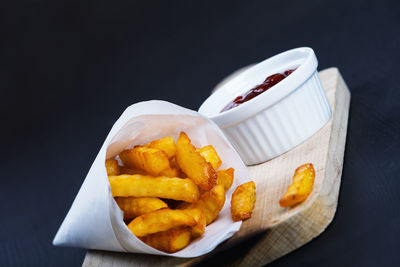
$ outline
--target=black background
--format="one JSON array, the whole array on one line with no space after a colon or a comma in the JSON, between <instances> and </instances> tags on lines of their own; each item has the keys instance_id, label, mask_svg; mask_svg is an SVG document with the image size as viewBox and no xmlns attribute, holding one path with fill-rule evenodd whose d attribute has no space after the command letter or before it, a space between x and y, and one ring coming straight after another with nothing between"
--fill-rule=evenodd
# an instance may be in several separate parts
<instances>
[{"instance_id":1,"label":"black background","mask_svg":"<svg viewBox=\"0 0 400 267\"><path fill-rule=\"evenodd\" d=\"M392 266L400 264L399 242L400 232L400 166L400 88L398 63L400 59L400 1L200 1L196 3L187 1L92 1L36 1L2 2L0 10L1 31L0 52L1 175L0 196L0 266L76 266L82 263L85 251L81 249L52 247L51 241L68 210L89 168L113 123L128 105L148 99L162 99L196 110L219 81L238 68L254 63L291 48L308 45L314 49L319 60L319 69L335 66L339 68L351 91L352 95L344 168L337 212L334 220L324 233L308 244L269 266Z\"/></svg>"}]
</instances>

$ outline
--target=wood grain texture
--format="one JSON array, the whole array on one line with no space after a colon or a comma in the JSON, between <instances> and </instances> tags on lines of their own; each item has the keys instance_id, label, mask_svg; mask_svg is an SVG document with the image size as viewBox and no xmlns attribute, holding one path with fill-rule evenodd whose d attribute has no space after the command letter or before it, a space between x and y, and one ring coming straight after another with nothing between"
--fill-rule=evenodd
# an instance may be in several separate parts
<instances>
[{"instance_id":1,"label":"wood grain texture","mask_svg":"<svg viewBox=\"0 0 400 267\"><path fill-rule=\"evenodd\" d=\"M332 220L336 211L343 161L350 101L350 94L346 85L339 72L336 68L330 68L320 72L320 77L330 102L333 113L332 117L327 124L309 139L290 151L276 158L265 163L249 167L250 175L254 178L257 188L256 205L251 219L243 223L240 231L217 248L216 252L211 252L210 256L214 255L225 248L241 241L247 237L266 230L268 231L260 236L256 242L247 248L246 254L229 265L239 266L259 266L270 262L296 249L322 233ZM97 251L88 251L82 266L185 266L204 261L209 255L193 259L182 259L169 257L148 255ZM283 208L279 206L278 202L290 183L295 169L300 165L309 162L313 163L316 173L315 184L312 192L306 201L292 208Z\"/></svg>"}]
</instances>

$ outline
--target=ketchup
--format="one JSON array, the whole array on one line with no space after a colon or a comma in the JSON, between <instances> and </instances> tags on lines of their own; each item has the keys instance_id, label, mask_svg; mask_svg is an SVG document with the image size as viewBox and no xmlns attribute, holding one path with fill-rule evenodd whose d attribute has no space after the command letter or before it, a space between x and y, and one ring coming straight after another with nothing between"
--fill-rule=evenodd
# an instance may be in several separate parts
<instances>
[{"instance_id":1,"label":"ketchup","mask_svg":"<svg viewBox=\"0 0 400 267\"><path fill-rule=\"evenodd\" d=\"M264 92L284 79L297 69L295 68L284 71L283 73L278 73L268 76L262 84L258 85L246 92L246 93L242 95L237 97L222 110L220 111L223 112L229 110L238 106L241 104L246 102Z\"/></svg>"}]
</instances>

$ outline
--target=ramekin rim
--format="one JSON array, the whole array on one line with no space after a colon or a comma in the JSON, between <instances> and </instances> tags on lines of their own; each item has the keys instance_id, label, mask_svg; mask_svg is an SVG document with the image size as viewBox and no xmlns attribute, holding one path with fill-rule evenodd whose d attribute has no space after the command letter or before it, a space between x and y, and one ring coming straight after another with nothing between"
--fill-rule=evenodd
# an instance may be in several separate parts
<instances>
[{"instance_id":1,"label":"ramekin rim","mask_svg":"<svg viewBox=\"0 0 400 267\"><path fill-rule=\"evenodd\" d=\"M207 98L202 104L199 109L199 113L200 113L215 121L219 126L225 128L226 126L238 123L250 117L254 116L258 113L271 107L292 93L298 88L316 71L318 63L313 49L309 47L300 47L285 51L268 58L253 66L222 86L219 90ZM239 79L259 66L260 69L260 64L266 64L267 61L277 60L277 58L286 56L290 53L295 53L299 51L307 55L304 60L292 74L265 92L254 98L232 109L212 115L207 115L202 112L207 108L207 104L211 98L218 97L226 91ZM264 102L267 100L267 104L259 105L260 102ZM275 99L271 100L271 94ZM315 61L315 66L312 65Z\"/></svg>"}]
</instances>

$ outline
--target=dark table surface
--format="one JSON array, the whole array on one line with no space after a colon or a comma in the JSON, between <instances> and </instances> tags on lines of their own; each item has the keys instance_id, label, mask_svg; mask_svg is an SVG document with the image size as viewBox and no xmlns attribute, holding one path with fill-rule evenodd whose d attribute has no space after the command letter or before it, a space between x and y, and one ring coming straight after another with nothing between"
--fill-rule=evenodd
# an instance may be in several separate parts
<instances>
[{"instance_id":1,"label":"dark table surface","mask_svg":"<svg viewBox=\"0 0 400 267\"><path fill-rule=\"evenodd\" d=\"M291 48L306 46L313 47L319 60L319 69L335 66L339 68L351 91L352 97L344 166L337 213L333 221L323 234L310 243L271 264L271 266L392 266L400 264L399 242L400 234L400 72L398 66L400 58L400 1L200 1L194 4L187 1L96 1L90 3L79 1L15 1L1 4L0 110L2 124L0 134L1 149L0 224L0 266L77 266L82 263L85 253L84 249L52 247L51 242L108 132L115 121L128 105L148 99L162 99L196 110L207 97L215 84L237 69Z\"/></svg>"}]
</instances>

